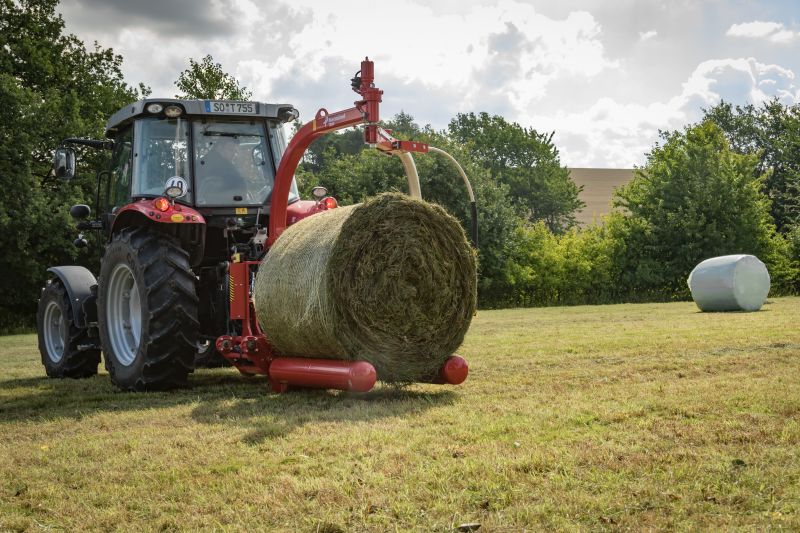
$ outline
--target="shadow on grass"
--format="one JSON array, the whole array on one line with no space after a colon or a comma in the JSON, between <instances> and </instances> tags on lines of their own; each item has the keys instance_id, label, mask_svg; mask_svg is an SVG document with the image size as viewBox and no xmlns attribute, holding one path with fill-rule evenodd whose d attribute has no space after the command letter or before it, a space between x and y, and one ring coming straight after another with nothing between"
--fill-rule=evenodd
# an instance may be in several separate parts
<instances>
[{"instance_id":1,"label":"shadow on grass","mask_svg":"<svg viewBox=\"0 0 800 533\"><path fill-rule=\"evenodd\" d=\"M205 399L193 409L191 416L196 421L207 424L237 425L250 431L241 439L248 444L258 444L268 439L282 436L307 423L329 422L349 424L401 416L413 416L440 405L449 405L455 402L457 395L451 390L422 391L405 388L400 389L379 384L377 389L367 393L350 393L338 391L310 390L293 391L285 394L270 394L260 387L251 394L232 397L217 397Z\"/></svg>"},{"instance_id":2,"label":"shadow on grass","mask_svg":"<svg viewBox=\"0 0 800 533\"><path fill-rule=\"evenodd\" d=\"M50 379L46 377L22 378L0 381L0 429L6 423L64 418L79 420L100 413L166 409L177 406L193 406L189 416L198 423L230 426L250 430L241 440L251 444L257 444L267 439L284 435L307 423L320 421L350 423L419 413L438 405L452 404L458 396L450 390L419 390L378 385L376 389L368 393L351 393L336 391L300 390L282 394L271 393L265 377L245 377L230 369L199 371L192 375L187 388L166 392L130 393L117 391L106 374L80 380L64 379Z\"/></svg>"}]
</instances>

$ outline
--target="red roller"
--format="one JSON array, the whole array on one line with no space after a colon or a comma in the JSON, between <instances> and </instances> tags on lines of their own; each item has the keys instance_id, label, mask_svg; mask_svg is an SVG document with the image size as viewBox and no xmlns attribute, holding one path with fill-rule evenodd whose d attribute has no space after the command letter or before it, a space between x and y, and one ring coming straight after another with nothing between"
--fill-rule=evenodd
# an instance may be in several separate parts
<instances>
[{"instance_id":1,"label":"red roller","mask_svg":"<svg viewBox=\"0 0 800 533\"><path fill-rule=\"evenodd\" d=\"M468 365L465 359L457 355L453 355L448 358L440 370L438 382L444 384L458 385L464 382L468 375L469 370Z\"/></svg>"},{"instance_id":2,"label":"red roller","mask_svg":"<svg viewBox=\"0 0 800 533\"><path fill-rule=\"evenodd\" d=\"M283 385L312 388L333 389L360 392L366 392L372 389L377 379L375 368L369 363L364 361L347 361L337 360L278 357L271 362L269 368L269 376L272 381Z\"/></svg>"}]
</instances>

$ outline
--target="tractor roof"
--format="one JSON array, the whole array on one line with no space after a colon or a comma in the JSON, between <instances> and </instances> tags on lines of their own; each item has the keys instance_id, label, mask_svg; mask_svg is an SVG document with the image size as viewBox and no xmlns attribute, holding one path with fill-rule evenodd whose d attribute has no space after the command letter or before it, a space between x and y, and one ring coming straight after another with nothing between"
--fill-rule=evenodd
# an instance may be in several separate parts
<instances>
[{"instance_id":1,"label":"tractor roof","mask_svg":"<svg viewBox=\"0 0 800 533\"><path fill-rule=\"evenodd\" d=\"M260 102L246 102L226 100L192 100L161 98L146 98L125 106L111 116L106 125L105 131L108 138L121 127L142 116L163 116L163 112L151 113L147 111L147 105L152 104L161 104L163 109L173 104L182 107L183 115L236 118L257 117L266 119L287 120L286 113L295 108L290 104L272 104ZM246 106L239 104L252 104L252 107Z\"/></svg>"}]
</instances>

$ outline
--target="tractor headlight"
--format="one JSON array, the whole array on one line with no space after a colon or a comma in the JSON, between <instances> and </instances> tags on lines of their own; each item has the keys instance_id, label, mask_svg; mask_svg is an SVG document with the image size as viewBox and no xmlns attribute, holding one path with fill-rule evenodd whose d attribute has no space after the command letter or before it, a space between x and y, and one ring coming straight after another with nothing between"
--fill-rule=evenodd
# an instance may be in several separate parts
<instances>
[{"instance_id":1,"label":"tractor headlight","mask_svg":"<svg viewBox=\"0 0 800 533\"><path fill-rule=\"evenodd\" d=\"M150 113L155 114L160 113L163 109L163 108L162 104L156 103L151 103L146 106L146 111Z\"/></svg>"},{"instance_id":2,"label":"tractor headlight","mask_svg":"<svg viewBox=\"0 0 800 533\"><path fill-rule=\"evenodd\" d=\"M167 117L172 118L176 118L180 116L184 112L179 106L175 105L170 105L165 108L164 113Z\"/></svg>"}]
</instances>

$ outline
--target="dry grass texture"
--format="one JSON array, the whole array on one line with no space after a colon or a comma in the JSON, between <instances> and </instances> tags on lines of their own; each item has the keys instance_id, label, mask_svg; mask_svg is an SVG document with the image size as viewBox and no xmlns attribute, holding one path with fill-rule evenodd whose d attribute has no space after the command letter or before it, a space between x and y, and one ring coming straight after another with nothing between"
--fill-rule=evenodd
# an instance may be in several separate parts
<instances>
[{"instance_id":1,"label":"dry grass texture","mask_svg":"<svg viewBox=\"0 0 800 533\"><path fill-rule=\"evenodd\" d=\"M245 379L231 369L199 370L189 378L193 388L169 393L136 394L116 392L105 374L84 381L45 379L33 335L2 338L0 355L0 531L353 531L448 531L465 522L481 522L481 532L561 531L800 531L800 298L779 298L755 313L700 313L693 303L622 305L478 312L460 352L471 362L471 377L460 387L413 385L399 392L385 387L364 395L322 391L271 395L263 378Z\"/></svg>"}]
</instances>

